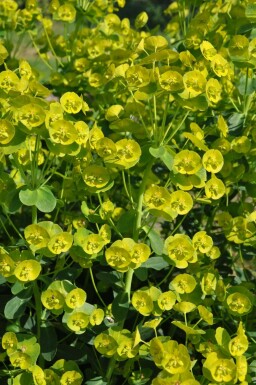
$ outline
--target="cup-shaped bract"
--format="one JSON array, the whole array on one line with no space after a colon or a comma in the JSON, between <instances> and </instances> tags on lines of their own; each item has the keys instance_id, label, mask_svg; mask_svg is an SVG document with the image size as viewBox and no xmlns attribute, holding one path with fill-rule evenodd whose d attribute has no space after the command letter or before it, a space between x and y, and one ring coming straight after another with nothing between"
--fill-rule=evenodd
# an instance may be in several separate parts
<instances>
[{"instance_id":1,"label":"cup-shaped bract","mask_svg":"<svg viewBox=\"0 0 256 385\"><path fill-rule=\"evenodd\" d=\"M115 157L113 163L120 166L124 167L126 169L133 167L139 160L141 155L141 150L140 146L135 140L131 139L121 139L115 143L116 147L116 152Z\"/></svg>"},{"instance_id":2,"label":"cup-shaped bract","mask_svg":"<svg viewBox=\"0 0 256 385\"><path fill-rule=\"evenodd\" d=\"M71 23L75 20L76 16L76 10L74 6L72 4L65 2L65 3L59 6L57 10L57 14L59 19L62 21L66 22Z\"/></svg>"},{"instance_id":3,"label":"cup-shaped bract","mask_svg":"<svg viewBox=\"0 0 256 385\"><path fill-rule=\"evenodd\" d=\"M132 297L132 304L135 309L141 314L145 316L149 316L153 310L153 301L149 293L143 290L139 290L135 291Z\"/></svg>"},{"instance_id":4,"label":"cup-shaped bract","mask_svg":"<svg viewBox=\"0 0 256 385\"><path fill-rule=\"evenodd\" d=\"M109 357L113 356L116 352L118 345L115 339L111 336L106 333L100 333L95 337L94 342L95 349L101 354L105 355L105 356Z\"/></svg>"},{"instance_id":5,"label":"cup-shaped bract","mask_svg":"<svg viewBox=\"0 0 256 385\"><path fill-rule=\"evenodd\" d=\"M60 384L63 385L81 385L83 381L83 377L81 373L77 371L73 370L69 370L62 374L62 375L60 379Z\"/></svg>"},{"instance_id":6,"label":"cup-shaped bract","mask_svg":"<svg viewBox=\"0 0 256 385\"><path fill-rule=\"evenodd\" d=\"M174 263L177 268L181 268L182 269L187 267L189 262L193 262L196 261L195 257L196 253L191 240L187 235L181 234L177 234L174 236L169 236L165 241L165 251L168 256L173 263Z\"/></svg>"},{"instance_id":7,"label":"cup-shaped bract","mask_svg":"<svg viewBox=\"0 0 256 385\"><path fill-rule=\"evenodd\" d=\"M17 115L18 113L18 118L24 125L27 129L31 130L43 124L45 120L45 112L42 107L37 104L33 103L31 103L23 106L18 110Z\"/></svg>"},{"instance_id":8,"label":"cup-shaped bract","mask_svg":"<svg viewBox=\"0 0 256 385\"><path fill-rule=\"evenodd\" d=\"M176 301L176 295L171 291L167 291L162 293L161 293L157 300L158 305L160 309L164 311L168 311L172 309Z\"/></svg>"},{"instance_id":9,"label":"cup-shaped bract","mask_svg":"<svg viewBox=\"0 0 256 385\"><path fill-rule=\"evenodd\" d=\"M242 382L245 381L248 370L248 366L247 357L243 355L236 357L236 362L237 374L238 380ZM243 384L246 385L246 383Z\"/></svg>"},{"instance_id":10,"label":"cup-shaped bract","mask_svg":"<svg viewBox=\"0 0 256 385\"><path fill-rule=\"evenodd\" d=\"M189 94L190 97L195 97L205 92L206 83L206 79L205 78L200 71L196 70L192 70L194 71L189 71L184 74L183 79L185 89Z\"/></svg>"},{"instance_id":11,"label":"cup-shaped bract","mask_svg":"<svg viewBox=\"0 0 256 385\"><path fill-rule=\"evenodd\" d=\"M111 242L111 227L107 224L103 224L99 230L99 235L103 240L105 245Z\"/></svg>"},{"instance_id":12,"label":"cup-shaped bract","mask_svg":"<svg viewBox=\"0 0 256 385\"><path fill-rule=\"evenodd\" d=\"M1 89L7 92L11 91L16 89L20 81L20 80L16 74L12 71L11 70L8 70L0 72L0 89Z\"/></svg>"},{"instance_id":13,"label":"cup-shaped bract","mask_svg":"<svg viewBox=\"0 0 256 385\"><path fill-rule=\"evenodd\" d=\"M49 241L47 246L50 251L54 254L60 254L60 253L68 251L71 247L73 242L73 235L67 232L62 232L58 234L51 237Z\"/></svg>"},{"instance_id":14,"label":"cup-shaped bract","mask_svg":"<svg viewBox=\"0 0 256 385\"><path fill-rule=\"evenodd\" d=\"M114 246L116 245L112 244L111 247L106 250L105 255L106 260L109 265L118 271L119 271L123 272L128 270L131 263L131 256L129 252L122 247Z\"/></svg>"},{"instance_id":15,"label":"cup-shaped bract","mask_svg":"<svg viewBox=\"0 0 256 385\"><path fill-rule=\"evenodd\" d=\"M74 309L81 307L84 303L86 299L87 296L85 291L83 289L79 288L75 288L69 292L65 298L65 300L66 304L69 308Z\"/></svg>"},{"instance_id":16,"label":"cup-shaped bract","mask_svg":"<svg viewBox=\"0 0 256 385\"><path fill-rule=\"evenodd\" d=\"M190 175L194 174L198 171L199 171L202 165L202 163L200 155L194 151L188 150L183 150L179 152L174 156L174 162L173 167L175 172L178 172L182 174L186 174Z\"/></svg>"},{"instance_id":17,"label":"cup-shaped bract","mask_svg":"<svg viewBox=\"0 0 256 385\"><path fill-rule=\"evenodd\" d=\"M138 347L134 347L134 340L131 338L124 336L122 336L119 343L117 348L117 352L118 358L125 359L132 358L136 356L138 352Z\"/></svg>"},{"instance_id":18,"label":"cup-shaped bract","mask_svg":"<svg viewBox=\"0 0 256 385\"><path fill-rule=\"evenodd\" d=\"M153 184L148 188L146 190L144 194L144 202L147 207L151 209L164 210L165 207L170 204L171 200L169 191L164 187L158 186Z\"/></svg>"},{"instance_id":19,"label":"cup-shaped bract","mask_svg":"<svg viewBox=\"0 0 256 385\"><path fill-rule=\"evenodd\" d=\"M220 54L216 54L212 59L211 63L211 67L215 74L219 77L225 77L229 74L230 70L230 66L228 61Z\"/></svg>"},{"instance_id":20,"label":"cup-shaped bract","mask_svg":"<svg viewBox=\"0 0 256 385\"><path fill-rule=\"evenodd\" d=\"M13 367L18 368L25 370L29 368L31 365L31 358L28 354L18 351L10 355L10 361Z\"/></svg>"},{"instance_id":21,"label":"cup-shaped bract","mask_svg":"<svg viewBox=\"0 0 256 385\"><path fill-rule=\"evenodd\" d=\"M81 98L74 92L67 92L63 94L60 99L60 103L65 112L69 113L70 114L76 114L80 112L81 111L83 102Z\"/></svg>"},{"instance_id":22,"label":"cup-shaped bract","mask_svg":"<svg viewBox=\"0 0 256 385\"><path fill-rule=\"evenodd\" d=\"M203 372L206 378L212 381L214 381L218 383L228 383L235 379L236 373L236 366L233 360L214 352L208 354L203 366L204 368L204 372Z\"/></svg>"},{"instance_id":23,"label":"cup-shaped bract","mask_svg":"<svg viewBox=\"0 0 256 385\"><path fill-rule=\"evenodd\" d=\"M0 248L0 274L4 277L9 277L13 275L15 268L15 264L13 260L5 250L1 247Z\"/></svg>"},{"instance_id":24,"label":"cup-shaped bract","mask_svg":"<svg viewBox=\"0 0 256 385\"><path fill-rule=\"evenodd\" d=\"M233 338L229 341L229 346L228 344L230 354L234 357L239 357L243 355L247 350L249 346L248 339L246 335L245 336L245 331L243 327L242 322L240 322L238 328L237 332L237 336Z\"/></svg>"},{"instance_id":25,"label":"cup-shaped bract","mask_svg":"<svg viewBox=\"0 0 256 385\"><path fill-rule=\"evenodd\" d=\"M105 167L97 165L91 165L86 167L85 167L82 172L83 178L87 186L94 188L101 188L105 186L109 182L110 178L108 171Z\"/></svg>"},{"instance_id":26,"label":"cup-shaped bract","mask_svg":"<svg viewBox=\"0 0 256 385\"><path fill-rule=\"evenodd\" d=\"M162 362L162 366L168 373L173 374L180 374L186 372L190 367L190 357L187 349L184 345L180 344L176 341L171 340L163 344L165 345L164 346L165 352Z\"/></svg>"},{"instance_id":27,"label":"cup-shaped bract","mask_svg":"<svg viewBox=\"0 0 256 385\"><path fill-rule=\"evenodd\" d=\"M2 338L2 348L6 350L8 354L15 352L17 350L17 346L18 342L16 335L14 332L5 332Z\"/></svg>"},{"instance_id":28,"label":"cup-shaped bract","mask_svg":"<svg viewBox=\"0 0 256 385\"><path fill-rule=\"evenodd\" d=\"M105 137L98 140L95 145L95 148L98 155L107 161L111 161L111 159L114 159L116 154L117 149L115 143L109 138Z\"/></svg>"},{"instance_id":29,"label":"cup-shaped bract","mask_svg":"<svg viewBox=\"0 0 256 385\"><path fill-rule=\"evenodd\" d=\"M190 194L187 192L180 190L179 190L172 192L170 195L170 205L171 209L179 215L184 215L186 214L192 209L193 205L193 200Z\"/></svg>"},{"instance_id":30,"label":"cup-shaped bract","mask_svg":"<svg viewBox=\"0 0 256 385\"><path fill-rule=\"evenodd\" d=\"M206 94L207 98L211 103L216 104L221 100L222 86L218 80L214 78L209 78L206 84Z\"/></svg>"},{"instance_id":31,"label":"cup-shaped bract","mask_svg":"<svg viewBox=\"0 0 256 385\"><path fill-rule=\"evenodd\" d=\"M33 380L35 384L36 385L47 385L46 383L45 374L43 370L40 366L36 365L30 369L32 372Z\"/></svg>"},{"instance_id":32,"label":"cup-shaped bract","mask_svg":"<svg viewBox=\"0 0 256 385\"><path fill-rule=\"evenodd\" d=\"M51 140L55 143L63 145L69 145L73 143L77 140L78 136L78 133L74 125L70 122L66 120L62 119L56 121L54 121L49 128L49 133Z\"/></svg>"},{"instance_id":33,"label":"cup-shaped bract","mask_svg":"<svg viewBox=\"0 0 256 385\"><path fill-rule=\"evenodd\" d=\"M217 51L212 44L208 41L205 40L200 44L200 48L201 52L205 59L211 61L213 58L217 53Z\"/></svg>"},{"instance_id":34,"label":"cup-shaped bract","mask_svg":"<svg viewBox=\"0 0 256 385\"><path fill-rule=\"evenodd\" d=\"M250 298L244 294L239 292L235 292L227 296L226 300L228 308L231 313L232 314L238 316L242 316L250 312L252 308L252 304Z\"/></svg>"},{"instance_id":35,"label":"cup-shaped bract","mask_svg":"<svg viewBox=\"0 0 256 385\"><path fill-rule=\"evenodd\" d=\"M15 128L11 122L10 122L6 119L0 119L0 144L8 144L13 138L15 134Z\"/></svg>"},{"instance_id":36,"label":"cup-shaped bract","mask_svg":"<svg viewBox=\"0 0 256 385\"><path fill-rule=\"evenodd\" d=\"M67 325L69 328L71 330L75 332L84 332L86 329L89 323L90 316L87 314L83 312L76 311L69 315L67 319Z\"/></svg>"},{"instance_id":37,"label":"cup-shaped bract","mask_svg":"<svg viewBox=\"0 0 256 385\"><path fill-rule=\"evenodd\" d=\"M224 164L224 161L223 156L219 150L215 149L211 149L207 151L206 151L204 155L203 154L202 162L205 169L209 172L214 173L218 173L222 168Z\"/></svg>"},{"instance_id":38,"label":"cup-shaped bract","mask_svg":"<svg viewBox=\"0 0 256 385\"><path fill-rule=\"evenodd\" d=\"M179 274L172 280L170 284L174 289L177 293L181 294L190 293L194 290L197 284L196 280L195 279L192 275L185 273L183 274Z\"/></svg>"},{"instance_id":39,"label":"cup-shaped bract","mask_svg":"<svg viewBox=\"0 0 256 385\"><path fill-rule=\"evenodd\" d=\"M214 295L217 283L217 279L215 274L210 272L206 272L208 273L204 273L200 283L202 290L205 295Z\"/></svg>"},{"instance_id":40,"label":"cup-shaped bract","mask_svg":"<svg viewBox=\"0 0 256 385\"><path fill-rule=\"evenodd\" d=\"M58 310L62 309L65 303L65 299L63 295L57 290L50 289L46 289L48 290L42 292L41 297L42 304L43 304L46 309L53 310Z\"/></svg>"},{"instance_id":41,"label":"cup-shaped bract","mask_svg":"<svg viewBox=\"0 0 256 385\"><path fill-rule=\"evenodd\" d=\"M29 245L32 245L33 249L36 250L46 247L50 239L50 237L48 231L39 224L31 224L26 227L24 231L25 238Z\"/></svg>"},{"instance_id":42,"label":"cup-shaped bract","mask_svg":"<svg viewBox=\"0 0 256 385\"><path fill-rule=\"evenodd\" d=\"M75 123L74 126L77 132L77 139L74 141L80 145L86 145L86 144L89 139L89 127L86 123L82 121L79 121Z\"/></svg>"},{"instance_id":43,"label":"cup-shaped bract","mask_svg":"<svg viewBox=\"0 0 256 385\"><path fill-rule=\"evenodd\" d=\"M192 241L194 248L198 251L202 253L208 253L211 249L213 245L213 241L211 237L208 235L207 235L206 231L200 231L193 235Z\"/></svg>"},{"instance_id":44,"label":"cup-shaped bract","mask_svg":"<svg viewBox=\"0 0 256 385\"><path fill-rule=\"evenodd\" d=\"M134 269L135 268L139 267L140 265L148 259L151 253L150 247L147 245L143 243L138 243L134 245L131 254L131 260L135 265Z\"/></svg>"},{"instance_id":45,"label":"cup-shaped bract","mask_svg":"<svg viewBox=\"0 0 256 385\"><path fill-rule=\"evenodd\" d=\"M15 268L14 273L15 277L21 281L22 282L28 282L33 281L37 279L41 271L41 265L38 261L30 259L31 260L24 260L18 263L18 264Z\"/></svg>"},{"instance_id":46,"label":"cup-shaped bract","mask_svg":"<svg viewBox=\"0 0 256 385\"><path fill-rule=\"evenodd\" d=\"M226 192L226 188L225 185L222 180L218 178L213 174L211 179L208 180L205 185L205 193L207 198L210 198L214 200L217 200L224 196Z\"/></svg>"},{"instance_id":47,"label":"cup-shaped bract","mask_svg":"<svg viewBox=\"0 0 256 385\"><path fill-rule=\"evenodd\" d=\"M105 244L105 240L98 234L90 234L84 238L83 243L83 249L87 254L91 255L99 253L103 248Z\"/></svg>"},{"instance_id":48,"label":"cup-shaped bract","mask_svg":"<svg viewBox=\"0 0 256 385\"><path fill-rule=\"evenodd\" d=\"M161 87L165 90L173 93L174 92L181 92L184 88L183 78L181 74L180 73L176 71L168 70L160 75L159 78L159 82Z\"/></svg>"},{"instance_id":49,"label":"cup-shaped bract","mask_svg":"<svg viewBox=\"0 0 256 385\"><path fill-rule=\"evenodd\" d=\"M95 308L90 315L90 323L92 326L99 325L103 322L104 316L104 311L102 309L98 308Z\"/></svg>"}]
</instances>

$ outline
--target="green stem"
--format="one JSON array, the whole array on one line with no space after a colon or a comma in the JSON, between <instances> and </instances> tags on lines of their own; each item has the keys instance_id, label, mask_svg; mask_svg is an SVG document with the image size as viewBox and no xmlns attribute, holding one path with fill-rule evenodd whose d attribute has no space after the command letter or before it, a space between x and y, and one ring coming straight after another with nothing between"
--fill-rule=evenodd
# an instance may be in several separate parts
<instances>
[{"instance_id":1,"label":"green stem","mask_svg":"<svg viewBox=\"0 0 256 385\"><path fill-rule=\"evenodd\" d=\"M32 207L32 224L36 224L37 222L37 208L34 204Z\"/></svg>"},{"instance_id":2,"label":"green stem","mask_svg":"<svg viewBox=\"0 0 256 385\"><path fill-rule=\"evenodd\" d=\"M91 278L94 289L99 299L105 308L107 307L107 306L101 296L99 292L98 291L94 278L93 273L91 268L89 268Z\"/></svg>"},{"instance_id":3,"label":"green stem","mask_svg":"<svg viewBox=\"0 0 256 385\"><path fill-rule=\"evenodd\" d=\"M37 337L37 341L39 344L40 346L41 334L41 325L42 307L41 298L39 289L37 281L34 281L33 284L33 292L35 301L36 315L36 319ZM39 365L42 369L44 365L44 360L42 356L40 354L39 359Z\"/></svg>"}]
</instances>

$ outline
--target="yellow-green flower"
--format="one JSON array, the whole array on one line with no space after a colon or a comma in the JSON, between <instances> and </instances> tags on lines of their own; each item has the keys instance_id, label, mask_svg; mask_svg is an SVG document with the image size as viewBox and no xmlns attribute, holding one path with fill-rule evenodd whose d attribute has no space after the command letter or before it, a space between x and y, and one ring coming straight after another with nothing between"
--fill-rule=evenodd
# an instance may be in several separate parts
<instances>
[{"instance_id":1,"label":"yellow-green flower","mask_svg":"<svg viewBox=\"0 0 256 385\"><path fill-rule=\"evenodd\" d=\"M62 21L71 23L75 20L76 16L76 10L74 6L72 4L68 3L64 3L63 5L59 6L57 11L58 17Z\"/></svg>"},{"instance_id":2,"label":"yellow-green flower","mask_svg":"<svg viewBox=\"0 0 256 385\"><path fill-rule=\"evenodd\" d=\"M191 239L186 235L181 234L177 234L174 236L169 236L165 241L165 249L168 256L175 265L176 267L181 268L185 268L187 267L189 262L193 262L196 261L195 256L195 250L192 243Z\"/></svg>"},{"instance_id":3,"label":"yellow-green flower","mask_svg":"<svg viewBox=\"0 0 256 385\"><path fill-rule=\"evenodd\" d=\"M81 111L83 102L81 98L74 92L67 92L63 94L60 99L60 103L65 112L72 114L76 114Z\"/></svg>"},{"instance_id":4,"label":"yellow-green flower","mask_svg":"<svg viewBox=\"0 0 256 385\"><path fill-rule=\"evenodd\" d=\"M251 309L252 308L252 304L249 298L245 295L239 292L237 292L230 294L227 298L227 303L228 307L235 315L240 316L241 316L248 313Z\"/></svg>"},{"instance_id":5,"label":"yellow-green flower","mask_svg":"<svg viewBox=\"0 0 256 385\"><path fill-rule=\"evenodd\" d=\"M114 355L117 349L118 345L115 339L111 336L105 333L99 333L94 340L94 345L97 351L102 354L108 357L110 357Z\"/></svg>"},{"instance_id":6,"label":"yellow-green flower","mask_svg":"<svg viewBox=\"0 0 256 385\"><path fill-rule=\"evenodd\" d=\"M90 315L90 323L92 326L99 325L103 322L104 316L104 311L102 309L98 308L96 309L94 309L92 313Z\"/></svg>"},{"instance_id":7,"label":"yellow-green flower","mask_svg":"<svg viewBox=\"0 0 256 385\"><path fill-rule=\"evenodd\" d=\"M49 128L49 133L50 137L54 143L58 143L64 145L69 145L76 141L78 137L78 133L76 129L72 123L68 121L62 119L60 120L54 121L50 127Z\"/></svg>"},{"instance_id":8,"label":"yellow-green flower","mask_svg":"<svg viewBox=\"0 0 256 385\"><path fill-rule=\"evenodd\" d=\"M178 274L171 282L171 284L175 291L180 294L189 293L191 293L195 288L197 284L196 280L195 279L192 275L185 273L183 274Z\"/></svg>"},{"instance_id":9,"label":"yellow-green flower","mask_svg":"<svg viewBox=\"0 0 256 385\"><path fill-rule=\"evenodd\" d=\"M190 359L189 354L186 347L184 345L180 344L179 344L175 341L170 340L164 344L165 353L163 359L161 363L163 367L168 373L173 374L182 373L186 372L189 368L190 366Z\"/></svg>"},{"instance_id":10,"label":"yellow-green flower","mask_svg":"<svg viewBox=\"0 0 256 385\"><path fill-rule=\"evenodd\" d=\"M9 255L4 249L0 247L0 274L5 277L9 277L13 275L15 268L15 264L13 260Z\"/></svg>"},{"instance_id":11,"label":"yellow-green flower","mask_svg":"<svg viewBox=\"0 0 256 385\"><path fill-rule=\"evenodd\" d=\"M206 80L205 78L200 71L196 70L186 72L183 77L183 81L184 83L185 89L188 93L190 97L195 97L199 95L205 91L206 84Z\"/></svg>"},{"instance_id":12,"label":"yellow-green flower","mask_svg":"<svg viewBox=\"0 0 256 385\"><path fill-rule=\"evenodd\" d=\"M171 291L168 291L161 293L157 301L159 308L164 311L168 311L172 309L176 301L176 295Z\"/></svg>"},{"instance_id":13,"label":"yellow-green flower","mask_svg":"<svg viewBox=\"0 0 256 385\"><path fill-rule=\"evenodd\" d=\"M100 188L104 187L109 181L110 180L110 176L107 169L105 167L96 165L91 165L86 167L83 171L83 178L85 182L89 187Z\"/></svg>"},{"instance_id":14,"label":"yellow-green flower","mask_svg":"<svg viewBox=\"0 0 256 385\"><path fill-rule=\"evenodd\" d=\"M225 195L226 191L226 188L222 180L217 178L214 174L213 174L212 178L207 181L205 185L205 193L207 198L210 198L214 200L220 199L221 197Z\"/></svg>"},{"instance_id":15,"label":"yellow-green flower","mask_svg":"<svg viewBox=\"0 0 256 385\"><path fill-rule=\"evenodd\" d=\"M184 215L186 214L192 209L193 205L193 200L190 194L181 190L177 190L179 191L172 192L170 195L170 203L171 209L175 212L180 215Z\"/></svg>"},{"instance_id":16,"label":"yellow-green flower","mask_svg":"<svg viewBox=\"0 0 256 385\"><path fill-rule=\"evenodd\" d=\"M194 248L202 253L208 253L211 249L213 245L213 241L211 237L204 231L200 231L193 235L192 241Z\"/></svg>"},{"instance_id":17,"label":"yellow-green flower","mask_svg":"<svg viewBox=\"0 0 256 385\"><path fill-rule=\"evenodd\" d=\"M83 381L83 376L78 371L72 370L68 370L70 371L67 371L63 374L62 375L60 380L60 384L63 385L81 385Z\"/></svg>"},{"instance_id":18,"label":"yellow-green flower","mask_svg":"<svg viewBox=\"0 0 256 385\"><path fill-rule=\"evenodd\" d=\"M67 232L62 232L58 234L51 237L49 242L47 246L50 251L54 254L60 254L60 253L68 251L71 247L73 242L73 235Z\"/></svg>"},{"instance_id":19,"label":"yellow-green flower","mask_svg":"<svg viewBox=\"0 0 256 385\"><path fill-rule=\"evenodd\" d=\"M67 326L73 331L78 332L84 332L86 329L89 323L89 319L90 319L89 315L88 315L83 312L75 312L68 316L67 322Z\"/></svg>"},{"instance_id":20,"label":"yellow-green flower","mask_svg":"<svg viewBox=\"0 0 256 385\"><path fill-rule=\"evenodd\" d=\"M186 174L190 175L194 174L198 171L199 171L202 165L202 163L200 155L194 151L187 150L183 150L181 151L175 155L173 167L175 171L180 173L182 174Z\"/></svg>"},{"instance_id":21,"label":"yellow-green flower","mask_svg":"<svg viewBox=\"0 0 256 385\"><path fill-rule=\"evenodd\" d=\"M153 301L150 295L145 291L141 290L136 290L138 291L135 291L132 297L132 304L135 309L141 314L148 317L153 310Z\"/></svg>"},{"instance_id":22,"label":"yellow-green flower","mask_svg":"<svg viewBox=\"0 0 256 385\"><path fill-rule=\"evenodd\" d=\"M62 309L65 303L65 299L63 295L58 291L57 290L47 289L47 290L42 292L41 296L41 300L43 304L45 307L46 308L50 310L58 310Z\"/></svg>"},{"instance_id":23,"label":"yellow-green flower","mask_svg":"<svg viewBox=\"0 0 256 385\"><path fill-rule=\"evenodd\" d=\"M128 270L129 266L131 263L131 256L129 252L122 247L118 247L114 245L115 243L111 245L111 247L106 250L105 255L107 263L112 267L118 271L119 271L123 272Z\"/></svg>"},{"instance_id":24,"label":"yellow-green flower","mask_svg":"<svg viewBox=\"0 0 256 385\"><path fill-rule=\"evenodd\" d=\"M212 149L207 151L206 152L203 156L202 160L204 168L209 172L214 173L218 173L222 168L224 164L224 160L222 155L220 151L216 149Z\"/></svg>"},{"instance_id":25,"label":"yellow-green flower","mask_svg":"<svg viewBox=\"0 0 256 385\"><path fill-rule=\"evenodd\" d=\"M15 134L15 128L8 120L4 119L0 119L0 144L6 144L10 142L13 138Z\"/></svg>"},{"instance_id":26,"label":"yellow-green flower","mask_svg":"<svg viewBox=\"0 0 256 385\"><path fill-rule=\"evenodd\" d=\"M7 352L8 354L14 352L17 348L18 341L15 333L13 332L7 332L3 335L2 340L2 345L3 349L7 350Z\"/></svg>"},{"instance_id":27,"label":"yellow-green flower","mask_svg":"<svg viewBox=\"0 0 256 385\"><path fill-rule=\"evenodd\" d=\"M31 259L32 260L24 260L18 263L19 264L15 267L14 274L19 280L23 282L27 282L36 280L39 275L41 271L41 266L39 262Z\"/></svg>"},{"instance_id":28,"label":"yellow-green flower","mask_svg":"<svg viewBox=\"0 0 256 385\"><path fill-rule=\"evenodd\" d=\"M169 191L164 187L161 187L156 185L152 185L147 189L146 190L144 196L144 200L145 204L148 208L162 210L171 202L170 195Z\"/></svg>"},{"instance_id":29,"label":"yellow-green flower","mask_svg":"<svg viewBox=\"0 0 256 385\"><path fill-rule=\"evenodd\" d=\"M28 354L21 352L17 351L10 355L10 359L11 365L15 367L15 368L19 368L24 370L28 369L31 365L31 358Z\"/></svg>"},{"instance_id":30,"label":"yellow-green flower","mask_svg":"<svg viewBox=\"0 0 256 385\"><path fill-rule=\"evenodd\" d=\"M88 234L90 235L86 236L83 242L83 248L86 253L91 255L99 253L102 249L104 247L105 243L104 239L99 235L97 234Z\"/></svg>"},{"instance_id":31,"label":"yellow-green flower","mask_svg":"<svg viewBox=\"0 0 256 385\"><path fill-rule=\"evenodd\" d=\"M72 309L78 308L81 307L84 303L86 299L86 293L83 289L77 288L75 288L68 293L65 299L65 301L68 307Z\"/></svg>"},{"instance_id":32,"label":"yellow-green flower","mask_svg":"<svg viewBox=\"0 0 256 385\"><path fill-rule=\"evenodd\" d=\"M183 78L181 74L179 72L175 71L169 70L160 75L159 80L160 86L165 90L171 92L176 92L181 91L184 89Z\"/></svg>"},{"instance_id":33,"label":"yellow-green flower","mask_svg":"<svg viewBox=\"0 0 256 385\"><path fill-rule=\"evenodd\" d=\"M27 129L31 130L36 127L40 126L45 120L45 113L42 107L37 104L31 103L25 105L18 110L18 119L25 125Z\"/></svg>"}]
</instances>

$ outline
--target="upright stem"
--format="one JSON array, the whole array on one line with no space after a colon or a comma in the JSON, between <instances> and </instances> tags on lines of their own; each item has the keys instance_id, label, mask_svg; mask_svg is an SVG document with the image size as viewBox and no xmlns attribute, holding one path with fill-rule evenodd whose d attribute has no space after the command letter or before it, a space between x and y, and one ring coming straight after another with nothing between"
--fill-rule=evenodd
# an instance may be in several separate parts
<instances>
[{"instance_id":1,"label":"upright stem","mask_svg":"<svg viewBox=\"0 0 256 385\"><path fill-rule=\"evenodd\" d=\"M32 207L32 224L36 224L37 222L37 208L34 204Z\"/></svg>"},{"instance_id":2,"label":"upright stem","mask_svg":"<svg viewBox=\"0 0 256 385\"><path fill-rule=\"evenodd\" d=\"M37 337L37 341L39 344L40 346L41 334L41 322L42 310L42 306L40 292L39 290L37 281L34 281L33 284L33 292L35 301L36 313L36 319ZM42 355L40 355L39 358L39 364L43 369L44 361Z\"/></svg>"}]
</instances>

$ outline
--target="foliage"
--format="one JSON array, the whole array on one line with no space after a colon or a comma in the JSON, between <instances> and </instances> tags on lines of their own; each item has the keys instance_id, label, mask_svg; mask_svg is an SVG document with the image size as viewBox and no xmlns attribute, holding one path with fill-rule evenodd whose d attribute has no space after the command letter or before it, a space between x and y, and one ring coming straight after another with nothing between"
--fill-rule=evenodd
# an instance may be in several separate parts
<instances>
[{"instance_id":1,"label":"foliage","mask_svg":"<svg viewBox=\"0 0 256 385\"><path fill-rule=\"evenodd\" d=\"M133 23L127 18L119 18L118 13L125 5L125 0L53 0L42 6L35 0L27 0L23 8L14 0L0 1L1 40L0 45L0 232L1 331L0 376L2 385L112 385L116 384L189 385L249 385L256 381L255 340L255 248L256 242L255 187L255 166L256 132L254 127L255 91L256 6L253 0L182 1L170 3L164 14L167 22L162 31L147 28L148 15L144 10L137 15Z\"/></svg>"}]
</instances>

